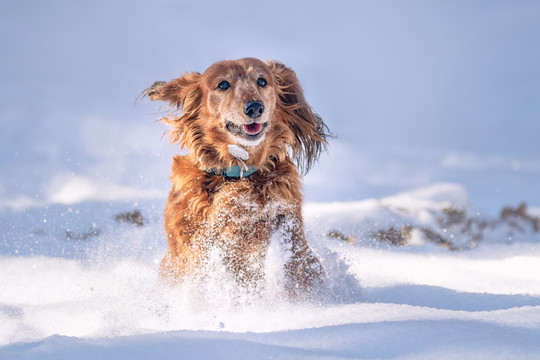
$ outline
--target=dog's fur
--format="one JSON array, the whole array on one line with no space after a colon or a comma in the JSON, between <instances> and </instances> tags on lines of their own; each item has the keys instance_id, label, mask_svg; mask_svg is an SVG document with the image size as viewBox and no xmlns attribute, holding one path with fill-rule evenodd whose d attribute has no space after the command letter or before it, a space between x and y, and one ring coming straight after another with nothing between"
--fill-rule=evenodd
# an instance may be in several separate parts
<instances>
[{"instance_id":1,"label":"dog's fur","mask_svg":"<svg viewBox=\"0 0 540 360\"><path fill-rule=\"evenodd\" d=\"M171 175L172 187L164 211L165 227L168 238L168 250L161 264L161 276L173 280L180 280L199 269L211 250L217 248L222 252L225 266L232 273L239 284L248 284L264 279L263 264L272 235L280 236L290 255L285 265L286 288L293 293L309 289L318 281L323 270L319 262L307 245L304 233L301 209L302 199L300 170L305 173L309 170L327 144L328 129L322 120L307 103L295 72L281 63L270 61L265 62L252 58L213 63L203 74L193 72L168 82L157 82L142 93L152 100L160 100L170 104L180 112L176 115L170 115L160 119L170 126L170 139L189 151L187 156L174 156ZM244 178L228 178L220 172L224 168L238 165L239 161L227 151L230 144L239 145L250 154L245 165L257 167L257 171ZM264 109L258 118L249 117L245 110L246 104L255 101L262 103Z\"/></svg>"}]
</instances>

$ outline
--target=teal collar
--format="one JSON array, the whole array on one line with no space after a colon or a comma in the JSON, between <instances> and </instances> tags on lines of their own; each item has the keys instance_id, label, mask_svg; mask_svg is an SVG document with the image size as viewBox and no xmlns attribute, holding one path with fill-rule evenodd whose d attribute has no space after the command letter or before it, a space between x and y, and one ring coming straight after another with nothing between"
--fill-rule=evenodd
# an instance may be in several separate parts
<instances>
[{"instance_id":1,"label":"teal collar","mask_svg":"<svg viewBox=\"0 0 540 360\"><path fill-rule=\"evenodd\" d=\"M205 171L210 174L214 174L229 178L241 178L249 176L258 170L256 167L250 166L247 167L247 170L242 168L241 166L232 166L224 169L220 169L220 170L212 168Z\"/></svg>"}]
</instances>

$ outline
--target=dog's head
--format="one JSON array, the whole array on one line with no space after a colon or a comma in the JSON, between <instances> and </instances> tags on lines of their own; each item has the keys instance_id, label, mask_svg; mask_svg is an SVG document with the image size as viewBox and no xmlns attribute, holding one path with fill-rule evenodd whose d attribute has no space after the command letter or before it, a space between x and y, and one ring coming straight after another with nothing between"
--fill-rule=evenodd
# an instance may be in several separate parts
<instances>
[{"instance_id":1,"label":"dog's head","mask_svg":"<svg viewBox=\"0 0 540 360\"><path fill-rule=\"evenodd\" d=\"M271 61L265 63L252 57L238 60L221 61L213 64L202 74L195 72L186 74L169 82L156 82L142 93L152 100L165 101L181 112L179 116L170 115L161 119L171 126L170 135L171 140L190 150L204 168L230 166L236 164L236 160L228 151L228 145L234 144L243 147L250 155L246 163L262 168L266 168L272 159L282 159L290 155L296 162L301 171L307 172L326 144L327 128L320 117L314 113L306 101L301 87L294 71L279 63Z\"/></svg>"}]
</instances>

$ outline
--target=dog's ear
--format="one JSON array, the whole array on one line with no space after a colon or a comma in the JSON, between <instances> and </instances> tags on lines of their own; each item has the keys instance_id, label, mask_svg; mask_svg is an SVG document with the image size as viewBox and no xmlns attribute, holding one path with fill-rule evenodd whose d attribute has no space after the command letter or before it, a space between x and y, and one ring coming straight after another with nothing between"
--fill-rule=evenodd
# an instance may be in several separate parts
<instances>
[{"instance_id":1,"label":"dog's ear","mask_svg":"<svg viewBox=\"0 0 540 360\"><path fill-rule=\"evenodd\" d=\"M295 72L281 63L273 61L268 61L267 63L274 75L276 86L276 90L278 97L278 105L284 113L286 122L294 134L294 141L291 145L293 158L297 166L302 173L307 173L313 165L327 145L327 137L331 136L328 128L319 115L315 113L304 97L303 91Z\"/></svg>"},{"instance_id":2,"label":"dog's ear","mask_svg":"<svg viewBox=\"0 0 540 360\"><path fill-rule=\"evenodd\" d=\"M141 93L141 99L147 96L153 101L159 100L167 102L181 112L180 116L174 115L164 116L159 120L170 126L169 134L169 138L172 143L179 142L182 147L186 146L184 135L191 124L198 116L200 110L202 95L202 91L200 85L202 75L196 71L192 73L186 73L181 77L168 82L158 81Z\"/></svg>"},{"instance_id":3,"label":"dog's ear","mask_svg":"<svg viewBox=\"0 0 540 360\"><path fill-rule=\"evenodd\" d=\"M160 101L168 102L169 104L178 108L183 108L184 112L191 106L194 105L200 96L200 82L201 74L197 72L183 74L182 77L175 79L169 82L157 81L143 92L141 95L142 98L146 96L153 101L161 100Z\"/></svg>"}]
</instances>

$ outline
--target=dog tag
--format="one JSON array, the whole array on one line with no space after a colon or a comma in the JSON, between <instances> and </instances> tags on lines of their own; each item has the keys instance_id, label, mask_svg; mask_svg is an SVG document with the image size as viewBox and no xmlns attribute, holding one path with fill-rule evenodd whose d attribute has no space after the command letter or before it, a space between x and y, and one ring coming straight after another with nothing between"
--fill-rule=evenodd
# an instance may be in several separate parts
<instances>
[{"instance_id":1,"label":"dog tag","mask_svg":"<svg viewBox=\"0 0 540 360\"><path fill-rule=\"evenodd\" d=\"M243 160L248 160L249 158L249 154L246 150L241 147L237 145L228 145L228 150L231 155L238 159Z\"/></svg>"}]
</instances>

